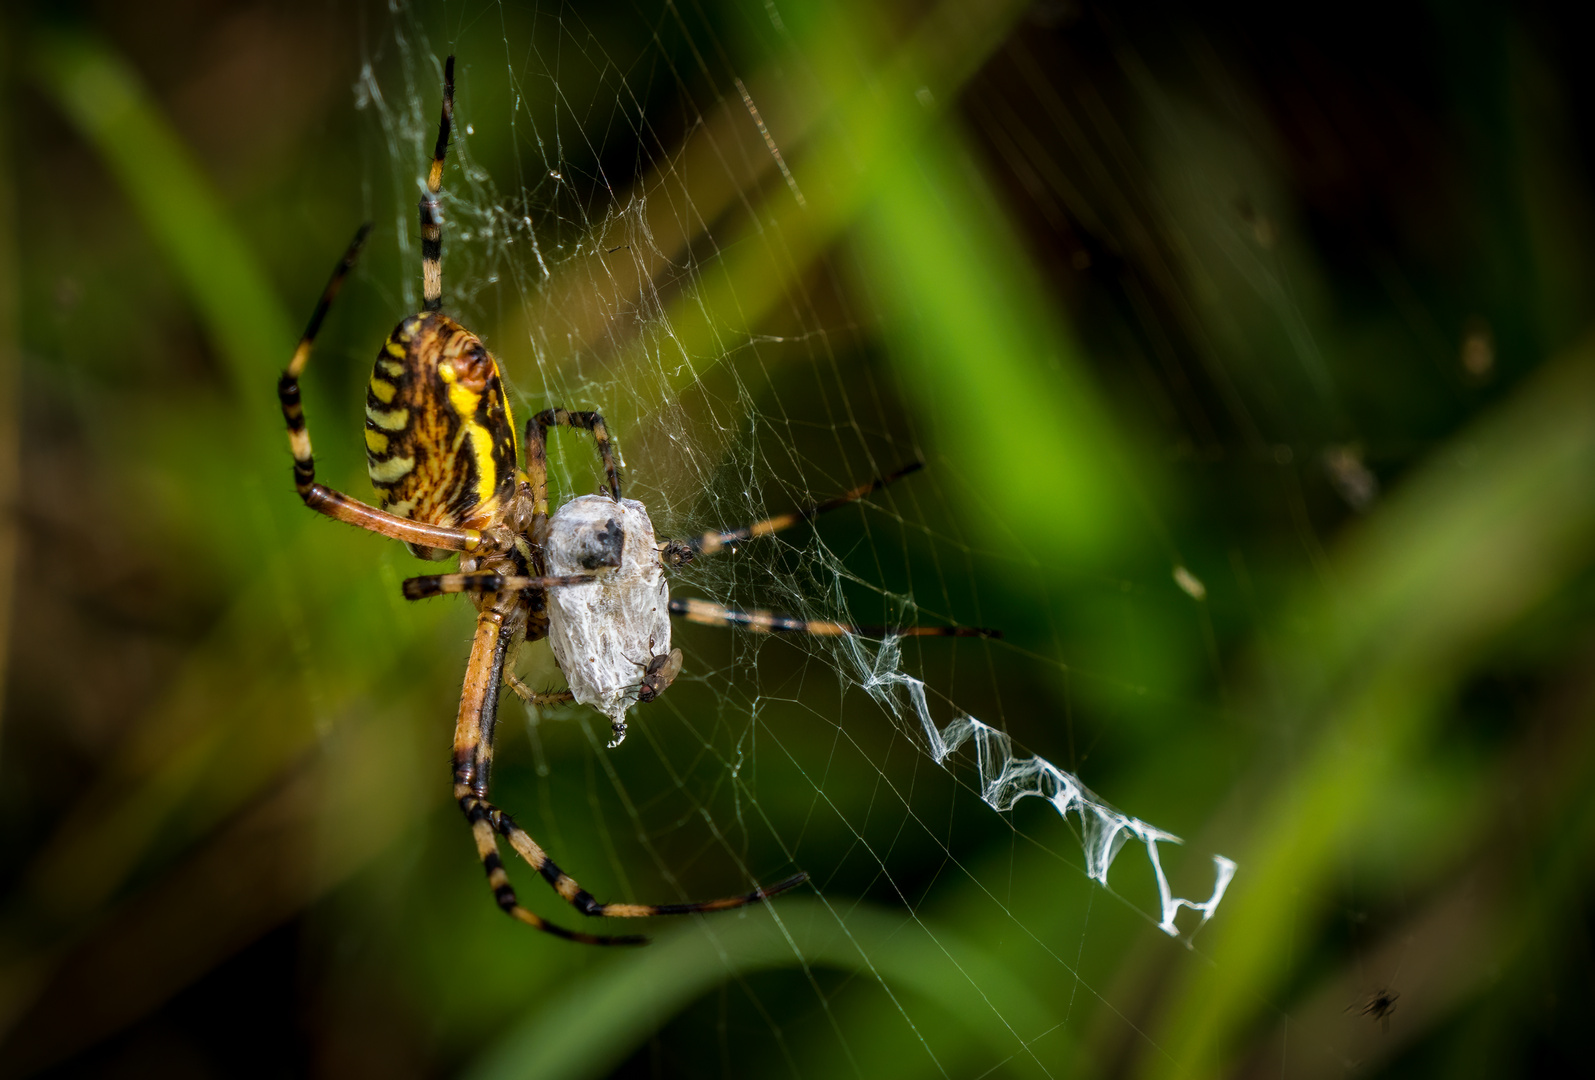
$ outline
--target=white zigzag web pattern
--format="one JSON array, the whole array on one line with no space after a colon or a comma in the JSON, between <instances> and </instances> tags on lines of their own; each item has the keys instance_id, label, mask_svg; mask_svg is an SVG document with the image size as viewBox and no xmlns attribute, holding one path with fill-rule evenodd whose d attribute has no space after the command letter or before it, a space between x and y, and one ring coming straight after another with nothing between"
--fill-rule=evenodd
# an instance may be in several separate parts
<instances>
[{"instance_id":1,"label":"white zigzag web pattern","mask_svg":"<svg viewBox=\"0 0 1595 1080\"><path fill-rule=\"evenodd\" d=\"M1182 838L1118 811L1087 788L1076 777L1039 756L1016 756L1010 736L965 713L940 728L932 718L923 681L900 671L898 639L886 639L861 681L863 687L875 700L901 720L910 711L924 737L928 753L938 765L947 766L947 759L967 742L974 741L981 799L998 812L1010 810L1022 797L1040 797L1052 804L1061 818L1074 811L1079 821L1087 874L1106 887L1109 868L1124 845L1133 838L1144 844L1158 886L1161 914L1159 929L1173 937L1181 936L1175 920L1181 907L1200 913L1200 920L1186 937L1187 941L1213 916L1237 869L1237 864L1225 856L1214 854L1215 884L1209 899L1199 902L1173 896L1158 850L1159 842L1183 843ZM867 654L861 642L852 649L854 659L862 664Z\"/></svg>"}]
</instances>

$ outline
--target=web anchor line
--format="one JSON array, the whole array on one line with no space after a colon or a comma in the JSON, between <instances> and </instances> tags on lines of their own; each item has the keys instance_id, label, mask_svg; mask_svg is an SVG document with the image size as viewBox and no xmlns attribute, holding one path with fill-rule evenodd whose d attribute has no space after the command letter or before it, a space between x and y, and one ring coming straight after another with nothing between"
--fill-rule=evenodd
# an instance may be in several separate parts
<instances>
[{"instance_id":1,"label":"web anchor line","mask_svg":"<svg viewBox=\"0 0 1595 1080\"><path fill-rule=\"evenodd\" d=\"M878 653L872 674L864 681L864 689L888 708L899 704L891 690L898 687L905 690L919 721L933 761L945 767L948 756L973 740L982 800L999 812L1009 811L1025 796L1041 797L1053 805L1061 818L1073 811L1080 821L1082 845L1088 876L1106 887L1108 870L1119 852L1133 838L1144 844L1159 888L1161 915L1158 928L1173 938L1182 936L1175 920L1181 907L1200 913L1200 921L1186 936L1187 943L1214 914L1238 868L1236 862L1224 856L1214 854L1215 884L1209 899L1198 902L1174 896L1161 862L1158 843L1183 843L1181 838L1117 810L1085 787L1078 778L1038 756L1015 756L1010 736L966 714L939 728L931 717L924 682L899 670L897 640L889 638Z\"/></svg>"}]
</instances>

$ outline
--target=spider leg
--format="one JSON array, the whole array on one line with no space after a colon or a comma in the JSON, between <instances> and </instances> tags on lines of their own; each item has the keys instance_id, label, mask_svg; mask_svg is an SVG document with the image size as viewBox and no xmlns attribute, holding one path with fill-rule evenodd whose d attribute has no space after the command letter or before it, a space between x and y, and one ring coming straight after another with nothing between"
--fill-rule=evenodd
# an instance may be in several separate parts
<instances>
[{"instance_id":1,"label":"spider leg","mask_svg":"<svg viewBox=\"0 0 1595 1080\"><path fill-rule=\"evenodd\" d=\"M778 532L860 499L899 479L923 468L923 462L915 461L831 499L815 503L783 514L770 517L741 528L717 532L711 531L684 541L670 541L663 547L661 557L667 566L681 565L700 555L712 555L738 543Z\"/></svg>"},{"instance_id":2,"label":"spider leg","mask_svg":"<svg viewBox=\"0 0 1595 1080\"><path fill-rule=\"evenodd\" d=\"M586 915L608 917L642 917L728 910L764 900L808 880L806 874L799 874L768 888L759 888L742 895L707 901L657 905L600 903L558 868L529 834L500 809L487 801L493 732L496 723L498 687L503 678L506 653L515 636L504 624L505 613L496 604L479 615L461 700L454 745L455 796L472 829L480 857L498 905L511 916L542 931L582 943L606 945L644 944L647 939L639 936L606 937L576 933L547 922L519 904L498 852L497 836L501 834L544 877L561 897Z\"/></svg>"},{"instance_id":3,"label":"spider leg","mask_svg":"<svg viewBox=\"0 0 1595 1080\"><path fill-rule=\"evenodd\" d=\"M538 577L520 577L488 571L411 577L402 582L404 598L412 601L450 594L467 593L478 596L499 592L518 592L522 590L577 586L595 583L598 579L591 575L577 575Z\"/></svg>"},{"instance_id":4,"label":"spider leg","mask_svg":"<svg viewBox=\"0 0 1595 1080\"><path fill-rule=\"evenodd\" d=\"M536 692L512 672L506 671L503 679L522 700L534 706L542 706L567 703L574 700L574 695L570 690L543 692Z\"/></svg>"},{"instance_id":5,"label":"spider leg","mask_svg":"<svg viewBox=\"0 0 1595 1080\"><path fill-rule=\"evenodd\" d=\"M584 411L573 412L560 407L539 412L528 421L525 434L526 456L526 471L532 488L534 520L546 518L548 512L546 440L548 427L564 426L591 431L597 445L611 495L618 502L621 497L620 476L612 444L603 418L598 412ZM539 531L534 524L534 536Z\"/></svg>"},{"instance_id":6,"label":"spider leg","mask_svg":"<svg viewBox=\"0 0 1595 1080\"><path fill-rule=\"evenodd\" d=\"M360 226L340 261L334 269L313 311L288 367L286 374L297 379L307 365L315 339L332 304L341 290L344 280L355 264L372 226L369 221Z\"/></svg>"},{"instance_id":7,"label":"spider leg","mask_svg":"<svg viewBox=\"0 0 1595 1080\"><path fill-rule=\"evenodd\" d=\"M896 627L853 625L824 620L807 620L763 610L740 611L707 601L694 599L670 599L669 604L670 615L683 617L689 622L713 626L740 626L756 632L805 634L813 636L858 636L872 638L922 636L931 637L975 637L995 639L1002 637L1000 630L955 626L918 626Z\"/></svg>"},{"instance_id":8,"label":"spider leg","mask_svg":"<svg viewBox=\"0 0 1595 1080\"><path fill-rule=\"evenodd\" d=\"M599 945L633 945L646 943L646 938L635 935L608 937L574 932L548 922L519 904L498 852L497 829L503 813L486 800L492 752L492 739L497 717L498 694L506 652L515 635L505 626L504 613L495 606L479 614L461 699L454 739L454 795L472 830L474 842L497 904L510 916L545 933L576 942Z\"/></svg>"},{"instance_id":9,"label":"spider leg","mask_svg":"<svg viewBox=\"0 0 1595 1080\"><path fill-rule=\"evenodd\" d=\"M444 92L437 140L427 179L427 191L420 200L419 211L422 241L423 288L423 311L440 311L442 304L441 277L441 248L442 220L439 196L441 192L443 169L450 136L454 106L454 56L450 55L445 64Z\"/></svg>"},{"instance_id":10,"label":"spider leg","mask_svg":"<svg viewBox=\"0 0 1595 1080\"><path fill-rule=\"evenodd\" d=\"M361 226L326 285L289 364L279 380L279 399L293 453L296 490L309 508L330 517L391 538L430 547L458 551L477 552L497 549L492 543L484 543L480 530L450 528L411 521L388 513L351 498L316 481L312 446L302 404L299 378L308 363L317 334L349 271L353 267L370 228L369 223Z\"/></svg>"},{"instance_id":11,"label":"spider leg","mask_svg":"<svg viewBox=\"0 0 1595 1080\"><path fill-rule=\"evenodd\" d=\"M560 896L584 915L617 918L632 918L712 912L734 909L762 901L794 888L808 880L807 872L801 872L771 886L759 887L747 893L713 900L666 904L599 903L571 877L554 864L535 840L506 814L498 810L494 822L497 829L526 861L539 871Z\"/></svg>"}]
</instances>

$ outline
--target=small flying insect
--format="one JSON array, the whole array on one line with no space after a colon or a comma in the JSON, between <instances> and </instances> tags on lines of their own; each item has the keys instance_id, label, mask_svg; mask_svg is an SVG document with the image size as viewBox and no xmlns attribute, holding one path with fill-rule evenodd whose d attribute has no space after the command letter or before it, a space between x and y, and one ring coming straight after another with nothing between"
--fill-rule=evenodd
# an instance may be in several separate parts
<instances>
[{"instance_id":1,"label":"small flying insect","mask_svg":"<svg viewBox=\"0 0 1595 1080\"><path fill-rule=\"evenodd\" d=\"M683 666L683 653L678 647L669 652L655 655L644 668L644 672L638 690L637 702L643 704L652 702L671 685Z\"/></svg>"},{"instance_id":2,"label":"small flying insect","mask_svg":"<svg viewBox=\"0 0 1595 1080\"><path fill-rule=\"evenodd\" d=\"M1394 1012L1400 993L1387 987L1376 991L1361 1004L1359 1015L1370 1017L1380 1022L1384 1033L1388 1035L1391 1014ZM1359 1007L1355 1002L1346 1011Z\"/></svg>"}]
</instances>

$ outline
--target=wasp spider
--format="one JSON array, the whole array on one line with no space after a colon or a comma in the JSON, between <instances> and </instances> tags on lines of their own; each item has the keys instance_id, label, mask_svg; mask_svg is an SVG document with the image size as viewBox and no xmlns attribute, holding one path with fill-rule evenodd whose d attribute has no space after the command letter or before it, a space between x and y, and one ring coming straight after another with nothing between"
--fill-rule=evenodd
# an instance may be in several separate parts
<instances>
[{"instance_id":1,"label":"wasp spider","mask_svg":"<svg viewBox=\"0 0 1595 1080\"><path fill-rule=\"evenodd\" d=\"M298 382L310 356L314 339L370 228L363 225L333 272L279 386L298 493L308 508L405 544L424 560L460 555L459 572L408 579L402 586L407 599L465 592L479 611L456 721L453 749L454 789L499 907L521 922L568 940L602 945L643 943L643 936L599 936L565 930L519 905L498 852L500 836L583 915L628 918L726 910L764 900L806 881L803 873L744 894L700 903L600 903L556 866L533 838L487 798L500 683L536 703L576 700L610 716L615 746L624 738L626 710L661 695L681 668L681 651L670 647L670 614L702 623L811 634L886 634L885 630L732 610L702 600L670 600L664 571L786 528L868 494L918 464L830 500L739 529L657 544L644 506L621 497L621 480L607 426L599 413L553 408L534 415L525 427L523 466L498 366L478 337L442 312L440 189L453 116L453 57L446 64L440 125L420 210L424 310L399 322L377 355L366 398L365 442L377 506L366 505L318 482ZM547 434L558 426L590 432L604 469L606 493L573 499L550 515L547 476ZM534 694L510 673L519 646L548 636L570 690ZM891 630L903 634L994 636L990 632L952 627Z\"/></svg>"}]
</instances>

